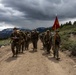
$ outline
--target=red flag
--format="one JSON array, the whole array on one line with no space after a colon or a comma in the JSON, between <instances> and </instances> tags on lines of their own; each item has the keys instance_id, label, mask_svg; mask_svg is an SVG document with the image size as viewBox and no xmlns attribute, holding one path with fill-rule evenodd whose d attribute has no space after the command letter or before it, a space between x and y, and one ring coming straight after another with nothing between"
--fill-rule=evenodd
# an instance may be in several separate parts
<instances>
[{"instance_id":1,"label":"red flag","mask_svg":"<svg viewBox=\"0 0 76 75\"><path fill-rule=\"evenodd\" d=\"M60 27L59 22L57 16L56 17L53 27L54 30L58 29Z\"/></svg>"}]
</instances>

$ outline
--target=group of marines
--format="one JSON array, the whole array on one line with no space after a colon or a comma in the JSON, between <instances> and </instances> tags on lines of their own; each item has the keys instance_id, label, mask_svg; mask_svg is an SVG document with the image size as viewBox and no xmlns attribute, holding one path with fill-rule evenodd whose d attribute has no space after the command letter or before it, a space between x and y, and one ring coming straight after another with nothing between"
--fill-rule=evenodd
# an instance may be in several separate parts
<instances>
[{"instance_id":1,"label":"group of marines","mask_svg":"<svg viewBox=\"0 0 76 75\"><path fill-rule=\"evenodd\" d=\"M37 52L38 47L37 49L38 44L37 46L38 42L38 40L42 40L41 41L43 45L43 50L46 50L48 52L45 54L50 54L50 51L52 48L54 57L55 58L58 60L60 59L59 56L59 52L60 44L61 40L59 35L57 30L56 32L55 30L55 34L53 36L49 30L47 30L47 31L43 33L39 33L37 30L29 31L22 31L15 27L13 30L13 31L10 37L11 39L11 47L13 55L12 57L16 56L16 58L21 51L23 54L24 50L29 50L29 44L32 43L33 47L33 51L36 52Z\"/></svg>"}]
</instances>

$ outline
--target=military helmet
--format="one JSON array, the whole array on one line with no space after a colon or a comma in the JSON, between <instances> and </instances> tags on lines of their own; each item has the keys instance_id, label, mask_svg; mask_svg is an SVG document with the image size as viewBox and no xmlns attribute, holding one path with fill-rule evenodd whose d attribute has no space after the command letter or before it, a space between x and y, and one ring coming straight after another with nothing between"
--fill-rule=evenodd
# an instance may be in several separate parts
<instances>
[{"instance_id":1,"label":"military helmet","mask_svg":"<svg viewBox=\"0 0 76 75\"><path fill-rule=\"evenodd\" d=\"M31 32L34 33L34 31Z\"/></svg>"},{"instance_id":2,"label":"military helmet","mask_svg":"<svg viewBox=\"0 0 76 75\"><path fill-rule=\"evenodd\" d=\"M48 29L47 32L50 32Z\"/></svg>"},{"instance_id":3,"label":"military helmet","mask_svg":"<svg viewBox=\"0 0 76 75\"><path fill-rule=\"evenodd\" d=\"M14 27L13 30L17 30L19 28Z\"/></svg>"}]
</instances>

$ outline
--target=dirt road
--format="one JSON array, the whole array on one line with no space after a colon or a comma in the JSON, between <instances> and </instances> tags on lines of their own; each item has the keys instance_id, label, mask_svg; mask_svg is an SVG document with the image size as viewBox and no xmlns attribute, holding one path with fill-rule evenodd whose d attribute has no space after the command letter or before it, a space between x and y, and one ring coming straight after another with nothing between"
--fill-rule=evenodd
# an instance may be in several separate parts
<instances>
[{"instance_id":1,"label":"dirt road","mask_svg":"<svg viewBox=\"0 0 76 75\"><path fill-rule=\"evenodd\" d=\"M24 51L24 54L19 54L17 58L15 57L13 58L11 57L12 55L10 48L10 46L8 46L4 48L0 49L0 75L76 75L76 63L70 58L64 54L60 52L60 57L61 57L60 61L58 61L54 59L52 54L50 55L45 55L43 50L41 50L42 46L41 42L39 40L38 45L38 52L32 52L32 44L30 44L30 46L29 51Z\"/></svg>"}]
</instances>

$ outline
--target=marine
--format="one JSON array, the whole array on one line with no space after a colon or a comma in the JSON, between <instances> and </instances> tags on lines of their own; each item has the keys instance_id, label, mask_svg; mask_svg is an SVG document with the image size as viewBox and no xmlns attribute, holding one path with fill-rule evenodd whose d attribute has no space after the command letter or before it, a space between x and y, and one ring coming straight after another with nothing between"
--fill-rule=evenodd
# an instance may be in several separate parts
<instances>
[{"instance_id":1,"label":"marine","mask_svg":"<svg viewBox=\"0 0 76 75\"><path fill-rule=\"evenodd\" d=\"M23 31L19 31L20 35L20 43L18 44L20 44L19 48L20 46L19 51L20 53L20 50L23 54L25 43L25 35Z\"/></svg>"},{"instance_id":2,"label":"marine","mask_svg":"<svg viewBox=\"0 0 76 75\"><path fill-rule=\"evenodd\" d=\"M19 47L20 35L17 31L18 29L15 27L13 30L13 31L10 37L11 39L11 47L13 55L12 57L14 57L16 54L16 58L17 57L19 49Z\"/></svg>"},{"instance_id":3,"label":"marine","mask_svg":"<svg viewBox=\"0 0 76 75\"><path fill-rule=\"evenodd\" d=\"M55 33L54 38L54 45L53 49L54 59L55 57L58 61L60 59L59 55L59 51L61 40L60 35L57 33L59 32L58 29Z\"/></svg>"},{"instance_id":4,"label":"marine","mask_svg":"<svg viewBox=\"0 0 76 75\"><path fill-rule=\"evenodd\" d=\"M47 51L47 54L50 54L50 50L52 46L52 38L51 34L49 30L47 30L47 31L44 38L45 43L45 47Z\"/></svg>"},{"instance_id":5,"label":"marine","mask_svg":"<svg viewBox=\"0 0 76 75\"><path fill-rule=\"evenodd\" d=\"M25 32L25 50L28 50L29 49L29 45L31 37L29 33L30 32Z\"/></svg>"},{"instance_id":6,"label":"marine","mask_svg":"<svg viewBox=\"0 0 76 75\"><path fill-rule=\"evenodd\" d=\"M33 31L32 31L31 35L31 39L33 46L33 51L37 52L37 45L38 39L38 35L36 30L35 30Z\"/></svg>"}]
</instances>

